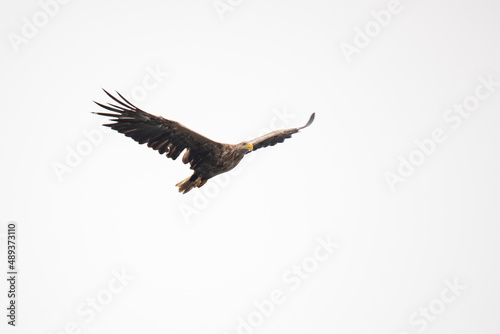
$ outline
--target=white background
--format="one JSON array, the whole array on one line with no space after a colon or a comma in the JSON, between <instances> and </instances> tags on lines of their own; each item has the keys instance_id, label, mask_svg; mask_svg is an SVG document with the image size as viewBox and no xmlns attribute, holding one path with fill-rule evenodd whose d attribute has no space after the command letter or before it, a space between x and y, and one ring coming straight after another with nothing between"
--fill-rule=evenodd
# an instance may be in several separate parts
<instances>
[{"instance_id":1,"label":"white background","mask_svg":"<svg viewBox=\"0 0 500 334\"><path fill-rule=\"evenodd\" d=\"M500 82L499 7L498 1L404 0L385 27L376 26L372 13L387 9L387 1L301 1L225 0L231 10L218 13L212 1L74 1L51 8L53 16L47 17L38 1L0 2L1 174L1 268L6 268L5 237L7 222L18 221L19 263L18 327L6 326L7 284L3 278L0 285L1 333L375 333L499 333L500 325L499 251L500 86L456 128L443 118L447 110L473 96L482 78ZM179 160L173 161L115 132L102 133L104 118L90 113L100 110L91 100L109 102L100 87L138 97L133 101L144 110L178 121L215 140L234 143L256 136L272 124L290 128L304 124L312 112L318 113L314 124L283 144L256 152L244 159L237 173L211 180L202 188L181 196L174 185L192 172ZM413 172L391 190L386 173L396 173L402 156L405 160L418 149L415 140L427 140L438 127L447 135ZM294 264L310 263L319 239L329 237L341 245L324 261L320 262L296 290L282 279ZM267 299L275 289L285 292L284 300L254 328L238 329L241 320L255 314L254 302ZM341 49L342 42L354 45L357 31L368 26L375 29L368 45L347 59ZM117 294L108 289L118 271L132 277ZM93 318L80 312L93 297L105 302ZM26 21L38 23L38 30L16 47L13 38L21 38ZM86 148L86 155L72 167L66 166L69 151ZM446 282L458 282L462 289L452 302L443 303L443 296L453 296ZM147 78L151 69L164 73L157 82ZM144 80L155 87L139 97ZM83 132L100 133L92 145ZM424 320L420 312L431 307L432 320ZM70 169L58 177L54 167L63 165ZM276 120L284 112L291 117Z\"/></svg>"}]
</instances>

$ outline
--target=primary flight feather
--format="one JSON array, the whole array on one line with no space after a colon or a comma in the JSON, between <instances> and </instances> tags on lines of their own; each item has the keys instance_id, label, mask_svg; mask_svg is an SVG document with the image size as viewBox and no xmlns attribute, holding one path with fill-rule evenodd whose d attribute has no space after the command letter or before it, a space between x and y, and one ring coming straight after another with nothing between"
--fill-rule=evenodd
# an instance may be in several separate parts
<instances>
[{"instance_id":1,"label":"primary flight feather","mask_svg":"<svg viewBox=\"0 0 500 334\"><path fill-rule=\"evenodd\" d=\"M227 144L216 142L174 121L150 114L138 108L117 92L119 98L103 90L116 104L109 103L105 105L94 101L99 106L114 113L98 112L94 113L112 118L113 123L103 124L142 144L147 143L148 146L174 160L185 150L182 160L185 164L189 163L191 169L195 171L190 177L176 184L179 188L179 192L186 193L196 187L201 187L211 178L217 175L228 171L236 167L246 154L261 148L272 146L282 142L300 130L307 127L314 121L315 113L311 115L307 124L301 127L274 131L250 141L245 141L238 144Z\"/></svg>"}]
</instances>

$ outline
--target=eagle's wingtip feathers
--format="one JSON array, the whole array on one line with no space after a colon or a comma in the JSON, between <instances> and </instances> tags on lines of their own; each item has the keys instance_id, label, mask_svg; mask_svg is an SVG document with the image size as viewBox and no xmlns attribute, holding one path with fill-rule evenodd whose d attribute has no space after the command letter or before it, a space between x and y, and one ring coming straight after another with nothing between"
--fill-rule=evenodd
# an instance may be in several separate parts
<instances>
[{"instance_id":1,"label":"eagle's wingtip feathers","mask_svg":"<svg viewBox=\"0 0 500 334\"><path fill-rule=\"evenodd\" d=\"M311 125L313 122L315 118L315 113L316 112L312 113L307 123L307 124L300 128L301 129L305 128Z\"/></svg>"}]
</instances>

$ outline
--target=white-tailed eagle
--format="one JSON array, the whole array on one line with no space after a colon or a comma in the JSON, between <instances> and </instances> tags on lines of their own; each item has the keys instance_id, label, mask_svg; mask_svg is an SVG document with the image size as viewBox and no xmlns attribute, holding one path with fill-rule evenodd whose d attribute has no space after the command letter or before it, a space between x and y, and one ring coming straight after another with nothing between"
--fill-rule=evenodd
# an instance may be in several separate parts
<instances>
[{"instance_id":1,"label":"white-tailed eagle","mask_svg":"<svg viewBox=\"0 0 500 334\"><path fill-rule=\"evenodd\" d=\"M99 106L114 113L97 112L96 114L112 118L113 123L105 125L133 139L140 144L147 143L148 146L174 160L185 150L182 160L185 164L189 163L194 173L186 179L176 184L179 188L179 192L186 193L196 187L201 187L211 178L219 174L227 172L236 167L246 154L261 148L272 146L282 142L300 130L309 126L314 121L315 113L311 115L308 123L301 127L274 131L250 141L246 141L236 144L225 144L214 141L174 121L150 114L136 107L117 92L121 100L105 91L107 95L117 103L105 105L94 101Z\"/></svg>"}]
</instances>

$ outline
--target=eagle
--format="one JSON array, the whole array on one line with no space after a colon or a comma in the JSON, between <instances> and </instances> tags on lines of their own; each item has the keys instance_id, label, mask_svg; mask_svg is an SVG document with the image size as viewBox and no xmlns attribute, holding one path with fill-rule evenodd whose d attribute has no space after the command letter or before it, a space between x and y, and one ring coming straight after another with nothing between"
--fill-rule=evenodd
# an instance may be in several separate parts
<instances>
[{"instance_id":1,"label":"eagle","mask_svg":"<svg viewBox=\"0 0 500 334\"><path fill-rule=\"evenodd\" d=\"M93 112L99 115L109 117L113 123L103 125L119 132L141 144L144 144L174 160L185 150L182 160L184 164L190 163L190 167L194 172L191 176L176 184L179 191L184 194L196 187L201 187L212 177L227 172L236 167L246 154L264 147L276 145L303 129L311 125L315 117L315 112L311 115L307 123L301 127L274 131L249 141L244 141L237 144L227 144L214 141L174 121L150 114L138 108L117 92L119 98L102 89L117 104L109 103L107 105L94 101L97 105L114 113L102 112Z\"/></svg>"}]
</instances>

